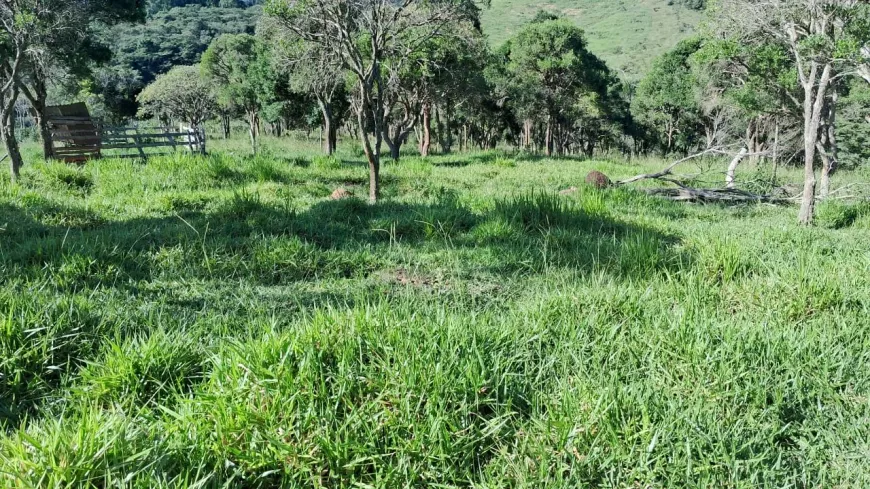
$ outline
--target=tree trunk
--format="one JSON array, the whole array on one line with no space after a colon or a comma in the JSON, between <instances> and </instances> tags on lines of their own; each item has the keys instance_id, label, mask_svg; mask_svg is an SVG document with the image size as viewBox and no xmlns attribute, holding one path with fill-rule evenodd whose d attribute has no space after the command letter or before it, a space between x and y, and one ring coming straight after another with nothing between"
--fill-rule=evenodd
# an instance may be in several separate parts
<instances>
[{"instance_id":1,"label":"tree trunk","mask_svg":"<svg viewBox=\"0 0 870 489\"><path fill-rule=\"evenodd\" d=\"M814 219L816 180L814 165L822 113L827 89L830 81L832 68L831 64L826 64L816 87L816 82L819 65L812 60L811 74L808 81L802 83L804 90L804 150L805 154L804 169L804 186L802 194L802 200L798 219L800 224L811 225Z\"/></svg>"},{"instance_id":2,"label":"tree trunk","mask_svg":"<svg viewBox=\"0 0 870 489\"><path fill-rule=\"evenodd\" d=\"M449 99L445 101L445 109L443 113L445 119L444 128L444 142L442 145L442 152L446 154L451 153L453 141L452 124L451 103Z\"/></svg>"},{"instance_id":3,"label":"tree trunk","mask_svg":"<svg viewBox=\"0 0 870 489\"><path fill-rule=\"evenodd\" d=\"M726 188L735 188L735 173L737 168L742 160L748 152L748 148L744 147L740 151L734 158L731 162L727 168L725 180Z\"/></svg>"},{"instance_id":4,"label":"tree trunk","mask_svg":"<svg viewBox=\"0 0 870 489\"><path fill-rule=\"evenodd\" d=\"M318 99L318 103L320 107L323 119L323 133L325 137L322 141L324 151L327 155L331 155L335 152L336 138L336 131L331 104L326 102L319 98Z\"/></svg>"},{"instance_id":5,"label":"tree trunk","mask_svg":"<svg viewBox=\"0 0 870 489\"><path fill-rule=\"evenodd\" d=\"M46 112L48 96L46 82L43 74L41 70L35 70L33 74L33 82L31 87L26 87L22 91L32 108L35 115L35 121L39 131L43 149L44 160L48 160L54 158L54 152L52 136L49 126Z\"/></svg>"},{"instance_id":6,"label":"tree trunk","mask_svg":"<svg viewBox=\"0 0 870 489\"><path fill-rule=\"evenodd\" d=\"M832 94L828 111L828 120L825 129L824 138L826 143L826 147L820 151L823 160L823 164L820 181L819 190L820 197L827 197L830 191L830 177L836 170L838 162L838 151L836 135L836 112L839 96L835 88Z\"/></svg>"},{"instance_id":7,"label":"tree trunk","mask_svg":"<svg viewBox=\"0 0 870 489\"><path fill-rule=\"evenodd\" d=\"M253 111L248 112L249 128L249 133L252 150L253 154L256 155L258 150L257 143L259 130L258 129L258 122L257 113Z\"/></svg>"},{"instance_id":8,"label":"tree trunk","mask_svg":"<svg viewBox=\"0 0 870 489\"><path fill-rule=\"evenodd\" d=\"M20 169L24 163L21 155L19 145L15 133L15 125L16 123L14 111L14 102L11 104L4 104L4 112L0 117L0 138L2 138L10 162L11 178L13 182L17 182L20 175Z\"/></svg>"},{"instance_id":9,"label":"tree trunk","mask_svg":"<svg viewBox=\"0 0 870 489\"><path fill-rule=\"evenodd\" d=\"M775 186L779 162L779 149L780 127L780 122L778 116L775 120L774 140L773 145L773 153L772 157L773 161L773 168L771 180L771 186Z\"/></svg>"},{"instance_id":10,"label":"tree trunk","mask_svg":"<svg viewBox=\"0 0 870 489\"><path fill-rule=\"evenodd\" d=\"M532 142L532 121L529 119L525 119L524 122L523 142L523 146L525 150L529 150L531 146Z\"/></svg>"},{"instance_id":11,"label":"tree trunk","mask_svg":"<svg viewBox=\"0 0 870 489\"><path fill-rule=\"evenodd\" d=\"M429 102L425 102L422 107L421 115L422 121L422 135L420 149L421 156L428 157L431 145L431 105Z\"/></svg>"},{"instance_id":12,"label":"tree trunk","mask_svg":"<svg viewBox=\"0 0 870 489\"><path fill-rule=\"evenodd\" d=\"M334 121L331 121L331 123L326 134L326 138L328 147L330 151L330 155L336 151L337 147L338 132L338 128Z\"/></svg>"},{"instance_id":13,"label":"tree trunk","mask_svg":"<svg viewBox=\"0 0 870 489\"><path fill-rule=\"evenodd\" d=\"M374 149L369 138L368 132L366 129L366 120L368 109L368 103L362 102L357 112L358 124L361 142L363 143L363 149L369 165L369 199L372 203L376 202L379 196L379 155L375 153Z\"/></svg>"},{"instance_id":14,"label":"tree trunk","mask_svg":"<svg viewBox=\"0 0 870 489\"><path fill-rule=\"evenodd\" d=\"M545 156L549 157L552 156L552 129L551 118L552 117L548 116L546 124L545 135L544 148Z\"/></svg>"},{"instance_id":15,"label":"tree trunk","mask_svg":"<svg viewBox=\"0 0 870 489\"><path fill-rule=\"evenodd\" d=\"M221 122L223 137L225 139L229 139L231 134L231 119L229 115L221 115L220 120L221 118Z\"/></svg>"},{"instance_id":16,"label":"tree trunk","mask_svg":"<svg viewBox=\"0 0 870 489\"><path fill-rule=\"evenodd\" d=\"M393 160L394 161L398 162L400 158L400 151L404 137L404 126L401 121L392 127L388 125L384 128L383 135L383 140L387 145L390 151L390 155Z\"/></svg>"},{"instance_id":17,"label":"tree trunk","mask_svg":"<svg viewBox=\"0 0 870 489\"><path fill-rule=\"evenodd\" d=\"M395 129L392 135L389 134L390 128L387 128L383 138L389 149L392 160L398 162L400 158L400 150L402 142L401 129L398 125Z\"/></svg>"},{"instance_id":18,"label":"tree trunk","mask_svg":"<svg viewBox=\"0 0 870 489\"><path fill-rule=\"evenodd\" d=\"M379 101L383 100L382 96L377 98L377 102L372 100L373 85L376 80L368 80L360 77L359 81L360 89L360 103L357 109L357 119L361 140L369 167L369 199L371 203L376 203L380 195L380 181L379 177L380 165L380 151L383 132L383 114ZM370 115L373 120L375 141L373 145L370 139L367 122ZM374 75L378 76L378 70L376 66Z\"/></svg>"}]
</instances>

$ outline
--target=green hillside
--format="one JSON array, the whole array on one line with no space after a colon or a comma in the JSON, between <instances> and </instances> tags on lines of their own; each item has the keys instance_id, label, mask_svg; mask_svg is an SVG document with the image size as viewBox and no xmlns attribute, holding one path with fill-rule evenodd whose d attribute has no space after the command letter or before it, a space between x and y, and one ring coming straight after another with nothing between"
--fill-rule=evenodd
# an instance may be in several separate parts
<instances>
[{"instance_id":1,"label":"green hillside","mask_svg":"<svg viewBox=\"0 0 870 489\"><path fill-rule=\"evenodd\" d=\"M670 0L552 0L548 2L538 3L527 0L492 0L491 7L483 12L483 26L493 46L498 46L511 36L540 9L561 13L574 21L587 32L592 51L604 58L612 68L624 72L626 77L635 79L647 69L652 59L672 47L680 40L692 34L703 16L703 12L676 5L669 5Z\"/></svg>"}]
</instances>

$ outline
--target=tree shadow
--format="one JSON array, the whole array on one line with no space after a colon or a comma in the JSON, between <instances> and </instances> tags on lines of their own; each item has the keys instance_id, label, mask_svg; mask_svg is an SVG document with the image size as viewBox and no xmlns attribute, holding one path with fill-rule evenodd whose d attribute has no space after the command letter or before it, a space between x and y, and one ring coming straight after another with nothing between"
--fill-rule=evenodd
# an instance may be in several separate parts
<instances>
[{"instance_id":1,"label":"tree shadow","mask_svg":"<svg viewBox=\"0 0 870 489\"><path fill-rule=\"evenodd\" d=\"M290 206L263 202L257 195L241 192L214 208L180 209L176 214L114 221L83 208L57 205L43 199L21 205L0 204L0 284L10 287L38 287L70 297L83 291L110 288L127 297L150 297L180 311L224 310L230 315L244 310L245 306L189 293L173 298L175 292L154 284L184 284L201 279L227 288L244 282L257 291L247 299L281 315L328 304L348 304L383 296L383 288L415 283L413 279L388 283L377 274L393 274L404 265L390 251L398 247L423 262L433 256L453 255L472 282L483 275L504 284L564 271L605 273L620 278L640 278L684 266L687 258L680 253L676 236L616 218L605 211L587 208L582 200L545 193L530 194L498 200L481 209L471 207L449 192L428 202L383 201L373 206L358 199L322 201L300 212ZM41 400L37 395L20 397L21 391L0 383L0 425L15 426L22 416L32 416ZM282 294L279 288L345 279L366 281L365 297L301 286ZM87 347L90 336L73 345L69 358L85 358L78 349ZM58 389L63 372L52 373L47 385ZM35 332L27 341L38 341L46 333ZM78 368L72 362L65 371Z\"/></svg>"},{"instance_id":2,"label":"tree shadow","mask_svg":"<svg viewBox=\"0 0 870 489\"><path fill-rule=\"evenodd\" d=\"M685 265L686 257L677 250L678 238L652 228L622 221L603 212L588 212L575 200L546 193L538 193L496 201L492 207L482 212L471 210L450 193L433 203L424 204L385 202L372 206L353 199L318 203L295 219L293 225L296 234L324 249L352 250L363 246L374 247L399 244L414 247L442 248L457 251L486 251L488 256L498 257L484 267L491 273L513 276L518 272L541 273L553 267L562 267L585 271L597 270L620 276L638 276Z\"/></svg>"},{"instance_id":3,"label":"tree shadow","mask_svg":"<svg viewBox=\"0 0 870 489\"><path fill-rule=\"evenodd\" d=\"M450 192L426 203L409 203L391 200L372 205L356 198L322 201L301 212L289 206L262 202L257 193L240 192L214 209L180 209L175 215L110 221L86 209L58 206L42 201L25 209L7 204L0 207L0 255L0 265L15 272L4 276L43 275L77 257L89 263L76 277L78 286L95 286L105 279L97 271L109 269L134 282L169 273L199 277L220 277L222 273L259 283L275 285L283 280L268 277L258 268L276 262L275 270L281 270L283 258L290 255L304 256L311 264L283 277L285 281L324 278L317 268L327 269L336 278L355 276L354 265L370 271L368 258L376 258L381 248L397 245L452 250L487 248L494 252L493 271L537 270L553 265L586 269L592 266L615 275L633 274L627 262L653 260L640 269L645 274L674 265L676 237L655 229L624 221L598 209L587 210L579 200L546 193L529 194L498 200L483 210L471 209ZM328 254L331 266L316 257L319 252Z\"/></svg>"}]
</instances>

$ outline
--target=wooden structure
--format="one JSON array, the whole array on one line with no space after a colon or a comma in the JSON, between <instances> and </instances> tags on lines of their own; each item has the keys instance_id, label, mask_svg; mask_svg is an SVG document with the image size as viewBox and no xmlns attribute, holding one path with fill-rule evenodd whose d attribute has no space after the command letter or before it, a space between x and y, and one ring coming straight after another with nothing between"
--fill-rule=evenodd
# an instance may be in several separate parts
<instances>
[{"instance_id":1,"label":"wooden structure","mask_svg":"<svg viewBox=\"0 0 870 489\"><path fill-rule=\"evenodd\" d=\"M48 107L46 113L55 157L69 163L78 163L103 157L112 158L136 158L145 160L149 157L170 154L168 150L187 149L193 152L204 152L205 144L205 136L203 130L184 128L176 131L171 128L102 127L92 120L85 104L78 103L61 106Z\"/></svg>"},{"instance_id":2,"label":"wooden structure","mask_svg":"<svg viewBox=\"0 0 870 489\"><path fill-rule=\"evenodd\" d=\"M145 160L149 157L166 155L179 149L186 149L192 152L204 152L204 135L202 131L189 129L177 130L169 128L106 127L102 131L102 157L111 158L137 158Z\"/></svg>"},{"instance_id":3,"label":"wooden structure","mask_svg":"<svg viewBox=\"0 0 870 489\"><path fill-rule=\"evenodd\" d=\"M55 157L67 162L82 162L100 157L102 144L100 130L92 120L86 105L81 103L67 105L46 107L46 116L52 138L53 152Z\"/></svg>"}]
</instances>

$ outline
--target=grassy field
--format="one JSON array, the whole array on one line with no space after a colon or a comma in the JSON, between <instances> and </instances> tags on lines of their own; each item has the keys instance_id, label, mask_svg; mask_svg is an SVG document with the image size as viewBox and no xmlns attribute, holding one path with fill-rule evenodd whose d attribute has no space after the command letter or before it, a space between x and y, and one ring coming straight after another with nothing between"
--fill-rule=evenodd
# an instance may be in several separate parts
<instances>
[{"instance_id":1,"label":"grassy field","mask_svg":"<svg viewBox=\"0 0 870 489\"><path fill-rule=\"evenodd\" d=\"M384 201L374 206L357 199L330 201L329 192L342 185L365 196L366 170L355 153L344 147L340 160L320 157L306 144L267 139L267 154L247 157L241 143L215 142L211 157L176 156L138 163L104 160L76 169L57 164L30 163L17 187L0 177L0 487L33 488L516 487L867 487L870 483L870 214L865 207L823 205L819 227L799 228L794 207L689 205L657 200L630 189L595 190L581 183L591 168L619 177L662 167L662 162L579 161L490 153L405 159L384 169ZM870 181L867 173L842 172L839 181ZM570 185L580 189L569 196L555 194Z\"/></svg>"},{"instance_id":2,"label":"grassy field","mask_svg":"<svg viewBox=\"0 0 870 489\"><path fill-rule=\"evenodd\" d=\"M499 46L514 34L540 10L544 10L564 15L586 31L592 52L603 58L613 70L621 74L624 79L635 80L643 76L648 70L654 58L672 48L681 40L687 38L693 33L703 17L703 13L673 4L667 0L552 0L542 3L530 2L526 0L492 0L489 8L483 10L482 17L483 28L493 46Z\"/></svg>"}]
</instances>

